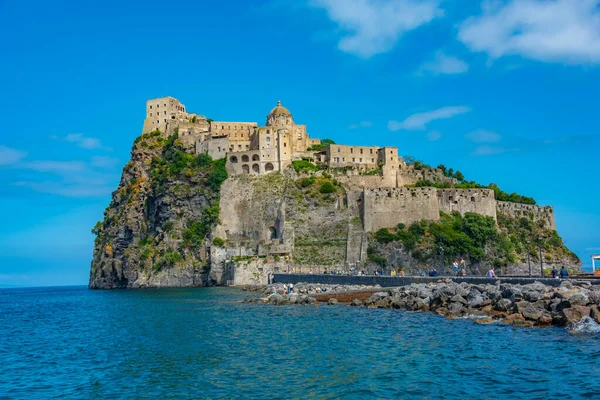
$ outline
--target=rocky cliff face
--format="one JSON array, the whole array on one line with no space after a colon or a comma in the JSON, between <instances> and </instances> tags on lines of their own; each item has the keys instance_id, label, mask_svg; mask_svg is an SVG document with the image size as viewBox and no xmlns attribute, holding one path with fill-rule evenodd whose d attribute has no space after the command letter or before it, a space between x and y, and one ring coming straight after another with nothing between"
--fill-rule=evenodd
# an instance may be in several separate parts
<instances>
[{"instance_id":1,"label":"rocky cliff face","mask_svg":"<svg viewBox=\"0 0 600 400\"><path fill-rule=\"evenodd\" d=\"M157 131L140 136L134 143L130 161L124 168L119 186L105 212L105 219L97 223L92 231L97 235L90 275L90 288L192 287L212 285L265 283L270 272L318 272L335 269L403 269L408 273L420 273L434 267L446 271L454 257L466 258L469 274L485 273L491 263L505 268L507 273L527 273L527 253L535 273L539 273L539 249L527 241L540 236L546 238L542 244L544 268L554 265L580 266L580 261L564 245L556 232L536 224L534 219L498 213L498 224L490 217L467 214L444 214L439 221L420 221L408 226L394 226L371 234L363 230L364 217L360 191L315 167L298 171L293 169L261 176L242 175L228 178L224 160L212 160L206 155L192 155L175 135L166 137Z\"/></svg>"},{"instance_id":2,"label":"rocky cliff face","mask_svg":"<svg viewBox=\"0 0 600 400\"><path fill-rule=\"evenodd\" d=\"M218 191L221 183L227 177L223 162L215 162L204 156L195 157L183 151L183 145L174 136L166 138L157 132L142 135L136 140L131 153L131 160L124 168L118 189L113 193L112 200L105 212L105 218L94 227L93 232L97 235L90 275L90 288L121 288L202 286L211 284L209 274L210 268L207 239L218 216Z\"/></svg>"}]
</instances>

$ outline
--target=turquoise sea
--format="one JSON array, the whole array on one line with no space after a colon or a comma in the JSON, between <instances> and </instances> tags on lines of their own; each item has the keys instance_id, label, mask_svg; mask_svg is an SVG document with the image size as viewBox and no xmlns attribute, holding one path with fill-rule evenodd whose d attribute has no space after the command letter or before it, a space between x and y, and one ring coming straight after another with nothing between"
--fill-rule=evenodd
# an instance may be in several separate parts
<instances>
[{"instance_id":1,"label":"turquoise sea","mask_svg":"<svg viewBox=\"0 0 600 400\"><path fill-rule=\"evenodd\" d=\"M237 303L251 294L230 288L217 288L129 291L90 291L82 287L0 290L0 399L92 398L97 399L146 398L255 398L259 399L332 398L365 399L375 398L412 399L560 399L600 398L600 335L596 333L572 334L561 328L525 329L496 324L476 325L468 320L449 320L430 314L334 306L274 306Z\"/></svg>"}]
</instances>

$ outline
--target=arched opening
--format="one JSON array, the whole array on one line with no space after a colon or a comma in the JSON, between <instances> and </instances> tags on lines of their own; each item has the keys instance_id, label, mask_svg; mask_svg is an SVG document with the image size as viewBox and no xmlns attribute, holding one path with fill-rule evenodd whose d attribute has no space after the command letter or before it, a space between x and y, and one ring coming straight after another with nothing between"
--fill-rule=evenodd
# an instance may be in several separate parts
<instances>
[{"instance_id":1,"label":"arched opening","mask_svg":"<svg viewBox=\"0 0 600 400\"><path fill-rule=\"evenodd\" d=\"M265 166L265 171L269 172L274 170L274 167L272 163L267 163Z\"/></svg>"},{"instance_id":2,"label":"arched opening","mask_svg":"<svg viewBox=\"0 0 600 400\"><path fill-rule=\"evenodd\" d=\"M248 155L243 155L242 158L242 162L249 162L249 158Z\"/></svg>"},{"instance_id":3,"label":"arched opening","mask_svg":"<svg viewBox=\"0 0 600 400\"><path fill-rule=\"evenodd\" d=\"M254 154L252 157L252 161L259 161L260 157L258 154Z\"/></svg>"},{"instance_id":4,"label":"arched opening","mask_svg":"<svg viewBox=\"0 0 600 400\"><path fill-rule=\"evenodd\" d=\"M270 228L269 226L269 232L270 238L271 240L276 239L277 239L277 233L275 227L271 226Z\"/></svg>"},{"instance_id":5,"label":"arched opening","mask_svg":"<svg viewBox=\"0 0 600 400\"><path fill-rule=\"evenodd\" d=\"M249 174L249 166L246 164L245 163L242 167L243 174L244 173Z\"/></svg>"},{"instance_id":6,"label":"arched opening","mask_svg":"<svg viewBox=\"0 0 600 400\"><path fill-rule=\"evenodd\" d=\"M237 157L235 156L231 156L230 158L230 162L233 163L237 163L238 161Z\"/></svg>"},{"instance_id":7,"label":"arched opening","mask_svg":"<svg viewBox=\"0 0 600 400\"><path fill-rule=\"evenodd\" d=\"M258 174L260 171L259 165L257 164L253 164L252 166L252 170L253 172Z\"/></svg>"}]
</instances>

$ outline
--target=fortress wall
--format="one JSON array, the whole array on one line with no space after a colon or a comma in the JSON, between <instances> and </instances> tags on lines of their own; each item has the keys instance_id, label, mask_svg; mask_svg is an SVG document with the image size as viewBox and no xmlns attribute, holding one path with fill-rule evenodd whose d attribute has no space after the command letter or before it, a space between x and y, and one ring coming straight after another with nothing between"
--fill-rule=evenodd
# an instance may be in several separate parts
<instances>
[{"instance_id":1,"label":"fortress wall","mask_svg":"<svg viewBox=\"0 0 600 400\"><path fill-rule=\"evenodd\" d=\"M437 194L437 190L433 188L381 188L377 189L365 189L363 192L362 204L363 210L362 210L364 229L368 232L373 232L383 228L394 227L400 223L410 224L416 221L423 220L439 220L439 207Z\"/></svg>"},{"instance_id":2,"label":"fortress wall","mask_svg":"<svg viewBox=\"0 0 600 400\"><path fill-rule=\"evenodd\" d=\"M384 176L376 175L356 175L336 176L336 179L341 182L351 190L363 189L366 188L370 189L381 188L396 188L395 176L389 175L384 174Z\"/></svg>"},{"instance_id":3,"label":"fortress wall","mask_svg":"<svg viewBox=\"0 0 600 400\"><path fill-rule=\"evenodd\" d=\"M454 211L458 211L463 216L466 212L470 212L493 217L496 221L496 204L493 190L489 189L437 189L437 193L440 211L450 214Z\"/></svg>"},{"instance_id":4,"label":"fortress wall","mask_svg":"<svg viewBox=\"0 0 600 400\"><path fill-rule=\"evenodd\" d=\"M536 223L541 222L543 223L545 228L552 230L556 230L556 223L553 208L550 206L540 206L500 201L496 201L496 210L498 214L503 214L515 218L525 217L531 219Z\"/></svg>"},{"instance_id":5,"label":"fortress wall","mask_svg":"<svg viewBox=\"0 0 600 400\"><path fill-rule=\"evenodd\" d=\"M398 187L402 187L406 185L414 185L417 181L422 180L428 180L434 182L452 182L452 180L444 175L441 170L437 169L428 169L428 168L417 170L411 165L404 165L400 162L400 168L398 171Z\"/></svg>"}]
</instances>

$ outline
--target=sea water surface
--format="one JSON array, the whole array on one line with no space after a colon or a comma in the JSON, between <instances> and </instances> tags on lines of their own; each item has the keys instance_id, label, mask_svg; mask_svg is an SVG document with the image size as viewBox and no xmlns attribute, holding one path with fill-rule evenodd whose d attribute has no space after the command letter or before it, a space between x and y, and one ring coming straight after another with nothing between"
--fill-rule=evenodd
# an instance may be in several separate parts
<instances>
[{"instance_id":1,"label":"sea water surface","mask_svg":"<svg viewBox=\"0 0 600 400\"><path fill-rule=\"evenodd\" d=\"M171 289L132 291L90 291L82 287L64 288L0 289L0 398L28 399L41 398L358 398L493 399L497 398L550 399L600 398L600 337L597 333L571 334L560 328L536 329L515 328L499 324L477 325L467 320L448 320L432 314L335 306L275 306L238 303L251 294L231 288Z\"/></svg>"}]
</instances>

